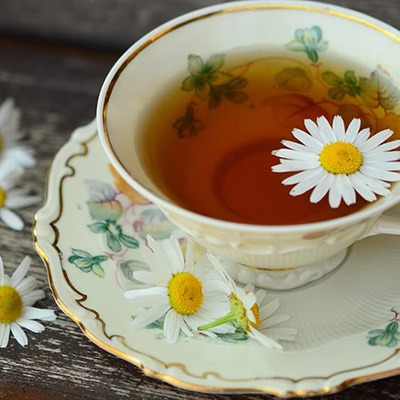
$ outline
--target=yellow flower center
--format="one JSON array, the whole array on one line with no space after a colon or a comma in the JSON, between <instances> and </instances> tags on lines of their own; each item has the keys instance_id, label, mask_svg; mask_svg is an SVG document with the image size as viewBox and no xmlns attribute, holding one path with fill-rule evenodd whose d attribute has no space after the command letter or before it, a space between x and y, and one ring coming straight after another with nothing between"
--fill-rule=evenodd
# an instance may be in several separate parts
<instances>
[{"instance_id":1,"label":"yellow flower center","mask_svg":"<svg viewBox=\"0 0 400 400\"><path fill-rule=\"evenodd\" d=\"M4 205L6 201L6 194L5 190L1 187L0 188L0 207L1 209Z\"/></svg>"},{"instance_id":2,"label":"yellow flower center","mask_svg":"<svg viewBox=\"0 0 400 400\"><path fill-rule=\"evenodd\" d=\"M363 159L362 154L357 147L350 143L339 141L325 145L320 154L319 158L321 165L327 172L335 174L352 174L358 171L362 164Z\"/></svg>"},{"instance_id":3,"label":"yellow flower center","mask_svg":"<svg viewBox=\"0 0 400 400\"><path fill-rule=\"evenodd\" d=\"M21 297L17 290L10 286L4 285L0 287L0 323L7 324L16 321L21 315L23 311L23 305Z\"/></svg>"},{"instance_id":4,"label":"yellow flower center","mask_svg":"<svg viewBox=\"0 0 400 400\"><path fill-rule=\"evenodd\" d=\"M246 331L249 331L249 325L255 328L259 325L260 321L259 316L259 308L256 302L250 309L255 317L256 321L255 323L251 322L247 316L247 313L242 301L234 294L232 293L229 298L231 312L233 313L235 321L239 327Z\"/></svg>"},{"instance_id":5,"label":"yellow flower center","mask_svg":"<svg viewBox=\"0 0 400 400\"><path fill-rule=\"evenodd\" d=\"M197 277L190 273L186 272L180 272L173 275L168 284L168 293L171 306L178 314L187 315L193 314L199 310L203 302L203 298L202 283Z\"/></svg>"}]
</instances>

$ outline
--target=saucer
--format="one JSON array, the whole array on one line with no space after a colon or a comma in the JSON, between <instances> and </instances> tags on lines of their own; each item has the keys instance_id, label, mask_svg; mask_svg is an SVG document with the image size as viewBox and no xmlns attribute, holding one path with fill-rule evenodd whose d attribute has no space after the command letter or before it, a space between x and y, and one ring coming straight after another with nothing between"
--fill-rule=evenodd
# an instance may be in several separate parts
<instances>
[{"instance_id":1,"label":"saucer","mask_svg":"<svg viewBox=\"0 0 400 400\"><path fill-rule=\"evenodd\" d=\"M46 204L36 214L33 232L36 250L42 258L48 270L49 283L56 301L60 308L80 326L86 336L100 347L142 369L144 373L183 388L200 391L226 393L262 392L284 397L315 395L335 392L351 385L400 373L400 330L398 325L400 308L400 242L397 236L383 235L367 238L358 242L350 248L341 266L321 279L300 288L284 291L267 291L270 299L278 298L281 304L279 312L291 314L292 319L286 324L297 328L299 333L295 342L281 342L285 350L279 351L264 348L257 342L242 335L228 334L212 339L199 335L192 337L180 337L176 344L167 343L157 322L141 330L134 330L130 324L136 313L132 301L124 297L124 291L141 286L133 277L133 271L147 268L142 257L141 250L148 234L157 239L166 238L177 229L168 221L159 209L128 187L111 168L98 139L95 121L76 131L55 157L49 174ZM400 208L389 210L392 214L400 216Z\"/></svg>"}]
</instances>

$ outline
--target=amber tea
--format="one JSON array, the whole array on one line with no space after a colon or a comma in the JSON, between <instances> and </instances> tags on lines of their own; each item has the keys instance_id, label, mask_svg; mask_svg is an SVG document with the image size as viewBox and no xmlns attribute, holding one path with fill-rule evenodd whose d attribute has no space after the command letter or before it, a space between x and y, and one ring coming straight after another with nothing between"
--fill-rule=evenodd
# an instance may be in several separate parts
<instances>
[{"instance_id":1,"label":"amber tea","mask_svg":"<svg viewBox=\"0 0 400 400\"><path fill-rule=\"evenodd\" d=\"M172 82L144 115L144 126L139 145L143 166L167 197L183 207L200 214L223 220L251 224L274 225L310 223L340 217L354 212L365 206L367 202L358 196L356 205L348 206L343 204L337 209L331 209L326 198L315 204L309 202L309 192L294 198L289 193L291 188L281 183L286 174L272 172L270 168L280 162L271 152L282 147L281 139L293 140L292 128L304 129L304 119L309 118L315 121L317 117L324 116L331 122L334 115L341 115L347 124L354 118L361 118L362 127L370 127L372 133L387 128L397 131L398 119L396 114L373 102L374 86L377 77L389 81L387 74L379 67L366 68L338 58L312 63L300 57L296 58L278 53L263 56L258 53L239 54L214 54L206 60L197 55L189 55L187 72Z\"/></svg>"}]
</instances>

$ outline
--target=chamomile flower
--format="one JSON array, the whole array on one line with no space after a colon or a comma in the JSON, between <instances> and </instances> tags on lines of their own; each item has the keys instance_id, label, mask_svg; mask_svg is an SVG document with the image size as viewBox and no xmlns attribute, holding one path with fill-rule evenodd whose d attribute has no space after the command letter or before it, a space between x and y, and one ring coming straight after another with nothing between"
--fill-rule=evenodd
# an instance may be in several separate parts
<instances>
[{"instance_id":1,"label":"chamomile flower","mask_svg":"<svg viewBox=\"0 0 400 400\"><path fill-rule=\"evenodd\" d=\"M0 106L0 160L7 160L13 162L15 166L26 168L34 167L36 163L33 153L33 150L28 146L20 143L23 136L22 132L20 130L20 110L15 107L14 99L6 99Z\"/></svg>"},{"instance_id":2,"label":"chamomile flower","mask_svg":"<svg viewBox=\"0 0 400 400\"><path fill-rule=\"evenodd\" d=\"M24 222L13 210L26 207L37 203L41 198L40 196L28 194L29 190L25 188L15 188L15 186L24 171L22 168L14 167L11 162L5 161L0 164L0 219L11 228L15 230L22 230L24 227Z\"/></svg>"},{"instance_id":3,"label":"chamomile flower","mask_svg":"<svg viewBox=\"0 0 400 400\"><path fill-rule=\"evenodd\" d=\"M210 329L222 323L233 323L237 326L245 331L249 337L255 339L265 347L282 350L282 345L278 342L282 340L294 341L297 333L297 329L290 327L275 327L279 324L289 320L290 316L286 314L273 315L280 305L278 299L271 301L267 301L266 296L266 290L260 289L254 292L254 286L248 285L243 288L237 286L233 280L227 275L219 261L216 257L209 255L210 259L217 271L219 271L225 283L225 291L229 298L230 306L230 310L226 315L219 319L199 327L198 330Z\"/></svg>"},{"instance_id":4,"label":"chamomile flower","mask_svg":"<svg viewBox=\"0 0 400 400\"><path fill-rule=\"evenodd\" d=\"M224 292L220 289L222 285L220 275L214 270L212 265L209 261L208 256L204 255L199 261L195 262L194 258L192 241L188 239L185 259L178 240L175 236L161 241L156 241L148 235L148 248L144 248L144 257L150 269L146 271L135 271L134 278L139 281L153 286L149 288L132 290L125 293L126 297L134 300L136 304L141 310L133 321L133 326L137 329L143 328L155 321L164 317L164 335L168 342L175 343L181 333L187 336L193 336L198 326L222 316L229 310L228 300ZM235 332L234 326L222 325L203 333L215 338L215 333Z\"/></svg>"},{"instance_id":5,"label":"chamomile flower","mask_svg":"<svg viewBox=\"0 0 400 400\"><path fill-rule=\"evenodd\" d=\"M332 127L325 117L318 117L316 123L309 119L305 119L305 126L308 132L295 128L292 132L294 136L301 143L285 140L281 141L287 148L274 151L273 154L280 158L280 164L271 167L274 172L299 172L281 181L285 185L295 185L289 193L293 196L300 195L312 189L310 201L315 204L328 194L330 207L337 208L343 200L348 205L354 204L356 200L356 193L369 202L376 201L377 195L384 196L389 194L390 182L400 181L400 174L394 171L400 171L400 151L392 151L400 146L400 140L384 142L392 136L393 131L386 129L371 136L369 128L360 129L361 123L360 119L353 119L346 130L342 117L334 116Z\"/></svg>"},{"instance_id":6,"label":"chamomile flower","mask_svg":"<svg viewBox=\"0 0 400 400\"><path fill-rule=\"evenodd\" d=\"M37 289L37 281L33 276L25 277L30 266L30 257L26 256L11 277L5 274L2 260L0 256L0 348L4 348L8 345L10 334L12 334L20 345L24 346L28 344L28 339L22 327L36 333L42 332L45 328L42 324L33 320L51 321L55 320L56 316L52 310L40 309L32 307L35 302L45 297L43 290Z\"/></svg>"}]
</instances>

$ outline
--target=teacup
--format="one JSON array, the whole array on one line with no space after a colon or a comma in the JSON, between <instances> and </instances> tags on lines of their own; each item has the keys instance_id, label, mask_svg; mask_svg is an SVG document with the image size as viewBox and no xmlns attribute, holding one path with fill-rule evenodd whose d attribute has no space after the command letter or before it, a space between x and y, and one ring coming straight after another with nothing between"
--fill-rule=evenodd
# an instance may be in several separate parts
<instances>
[{"instance_id":1,"label":"teacup","mask_svg":"<svg viewBox=\"0 0 400 400\"><path fill-rule=\"evenodd\" d=\"M302 54L305 62L317 68L325 54L344 57L371 68L371 79L379 79L376 74L388 74L395 83L400 81L398 62L400 58L400 33L392 27L365 15L343 8L315 2L289 1L248 1L222 4L190 13L168 22L146 35L125 52L108 74L100 93L97 111L98 130L103 147L113 166L129 185L159 207L174 224L195 239L200 245L227 260L226 265L233 278L241 282L276 289L286 289L296 287L321 277L335 268L343 261L348 247L361 238L380 233L400 234L400 219L382 213L400 201L400 185L393 184L389 195L381 198L364 208L349 215L321 222L293 225L268 226L229 222L201 215L175 204L157 185L143 166L137 147L137 138L141 131L142 114L171 78L184 69L188 54L200 54L205 57L233 49L245 50L249 47L280 48L290 56L295 51ZM391 104L382 95L380 107L387 113L400 114L400 105L396 98L399 89L395 86L392 91Z\"/></svg>"}]
</instances>

